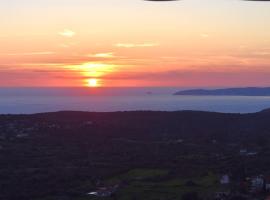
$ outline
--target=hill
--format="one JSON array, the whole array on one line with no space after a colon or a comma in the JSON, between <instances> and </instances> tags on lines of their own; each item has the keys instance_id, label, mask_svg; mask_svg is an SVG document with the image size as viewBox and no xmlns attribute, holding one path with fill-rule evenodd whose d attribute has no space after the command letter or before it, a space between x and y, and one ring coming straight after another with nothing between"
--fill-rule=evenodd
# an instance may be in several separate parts
<instances>
[{"instance_id":1,"label":"hill","mask_svg":"<svg viewBox=\"0 0 270 200\"><path fill-rule=\"evenodd\" d=\"M204 95L223 96L270 96L270 87L261 88L257 87L248 87L244 88L234 88L216 89L210 90L200 89L186 90L177 92L173 95Z\"/></svg>"},{"instance_id":2,"label":"hill","mask_svg":"<svg viewBox=\"0 0 270 200\"><path fill-rule=\"evenodd\" d=\"M197 195L201 199L214 199L215 192L223 191L217 178L223 174L229 174L232 182L230 186L238 193L240 183L248 177L260 175L270 176L269 166L270 162L270 112L263 112L248 114L230 114L192 111L170 112L133 112L94 113L86 112L67 112L45 113L30 115L0 115L0 184L1 188L0 199L17 200L53 200L57 199L74 200L89 200L93 199L112 200L116 199L123 200L185 199L189 194L195 200ZM104 191L104 187L106 192L102 198L86 194L98 190Z\"/></svg>"}]
</instances>

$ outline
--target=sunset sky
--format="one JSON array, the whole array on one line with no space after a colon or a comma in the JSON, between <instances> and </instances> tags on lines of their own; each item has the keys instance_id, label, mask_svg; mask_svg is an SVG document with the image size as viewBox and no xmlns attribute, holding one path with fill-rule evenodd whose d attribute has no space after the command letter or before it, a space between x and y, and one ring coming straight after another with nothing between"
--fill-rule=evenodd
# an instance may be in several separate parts
<instances>
[{"instance_id":1,"label":"sunset sky","mask_svg":"<svg viewBox=\"0 0 270 200\"><path fill-rule=\"evenodd\" d=\"M0 2L0 86L6 87L15 86L102 86L106 87L143 86L213 86L217 87L230 86L270 86L270 2L257 2L234 0L189 0L165 2L156 2L137 0L11 0Z\"/></svg>"}]
</instances>

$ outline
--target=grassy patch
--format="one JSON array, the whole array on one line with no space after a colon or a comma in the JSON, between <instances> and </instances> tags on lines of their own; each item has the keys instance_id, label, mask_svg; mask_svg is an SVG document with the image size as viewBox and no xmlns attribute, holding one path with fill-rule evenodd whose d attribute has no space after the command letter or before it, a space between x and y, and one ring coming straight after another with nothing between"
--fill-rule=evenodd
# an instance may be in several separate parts
<instances>
[{"instance_id":1,"label":"grassy patch","mask_svg":"<svg viewBox=\"0 0 270 200\"><path fill-rule=\"evenodd\" d=\"M159 200L180 199L183 194L190 192L196 192L202 197L206 197L210 195L217 190L218 184L218 178L214 173L209 173L205 176L185 178L177 177L172 177L168 176L168 170L156 169L134 169L119 175L107 180L105 183L110 184L114 184L118 183L125 182L124 186L121 187L116 193L117 199L122 200L132 200L136 199L141 200ZM194 185L186 184L193 181Z\"/></svg>"},{"instance_id":2,"label":"grassy patch","mask_svg":"<svg viewBox=\"0 0 270 200\"><path fill-rule=\"evenodd\" d=\"M105 181L108 184L115 184L124 181L128 181L143 180L151 178L153 178L165 176L169 173L168 172L167 170L155 169L134 169L132 170L131 170L126 173L116 176Z\"/></svg>"}]
</instances>

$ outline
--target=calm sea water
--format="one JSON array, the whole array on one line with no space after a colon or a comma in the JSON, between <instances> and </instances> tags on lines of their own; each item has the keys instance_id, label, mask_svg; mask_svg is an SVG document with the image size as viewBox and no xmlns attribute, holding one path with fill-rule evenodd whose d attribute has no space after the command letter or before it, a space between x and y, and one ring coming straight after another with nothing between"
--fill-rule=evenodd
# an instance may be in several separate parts
<instances>
[{"instance_id":1,"label":"calm sea water","mask_svg":"<svg viewBox=\"0 0 270 200\"><path fill-rule=\"evenodd\" d=\"M197 110L206 111L211 111L231 113L245 113L256 112L270 107L270 97L250 97L228 96L174 96L173 93L183 89L175 88L100 88L96 89L82 88L0 88L0 114L24 114L44 112L50 112L63 110L86 111L97 111L101 112L118 111L148 110L159 111Z\"/></svg>"}]
</instances>

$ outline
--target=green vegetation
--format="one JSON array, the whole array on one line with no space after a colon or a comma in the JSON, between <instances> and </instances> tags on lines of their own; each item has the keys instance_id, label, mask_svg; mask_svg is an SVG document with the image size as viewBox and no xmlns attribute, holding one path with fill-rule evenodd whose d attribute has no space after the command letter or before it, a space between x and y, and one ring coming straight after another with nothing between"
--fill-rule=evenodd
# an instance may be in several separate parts
<instances>
[{"instance_id":1,"label":"green vegetation","mask_svg":"<svg viewBox=\"0 0 270 200\"><path fill-rule=\"evenodd\" d=\"M100 113L63 112L32 115L6 116L0 116L0 184L1 190L0 199L15 200L145 200L168 200L195 199L212 200L216 192L233 191L230 197L237 194L249 195L249 187L242 183L248 178L263 174L268 179L270 172L269 168L270 164L270 139L270 112L243 115L197 112L135 112ZM230 177L230 184L224 188L219 183L219 177L227 173ZM90 192L98 192L110 197L94 197L86 194ZM265 196L268 192L258 194L258 197ZM246 154L240 154L242 149L246 150Z\"/></svg>"},{"instance_id":2,"label":"green vegetation","mask_svg":"<svg viewBox=\"0 0 270 200\"><path fill-rule=\"evenodd\" d=\"M108 184L117 184L122 182L123 181L130 181L139 180L143 180L147 179L160 177L168 175L168 171L167 170L155 169L134 169L132 170L131 170L126 173L116 176L105 181L107 185Z\"/></svg>"},{"instance_id":3,"label":"green vegetation","mask_svg":"<svg viewBox=\"0 0 270 200\"><path fill-rule=\"evenodd\" d=\"M127 172L128 173L121 174L105 181L108 185L109 184L119 183L124 181L125 185L119 189L120 190L116 193L117 199L122 200L129 200L140 199L155 200L160 199L164 200L171 199L180 199L185 193L196 192L205 197L209 195L217 189L218 183L218 177L212 173L208 173L204 176L198 177L194 177L190 179L178 177L173 177L169 175L169 171L165 170L157 169L134 169Z\"/></svg>"}]
</instances>

